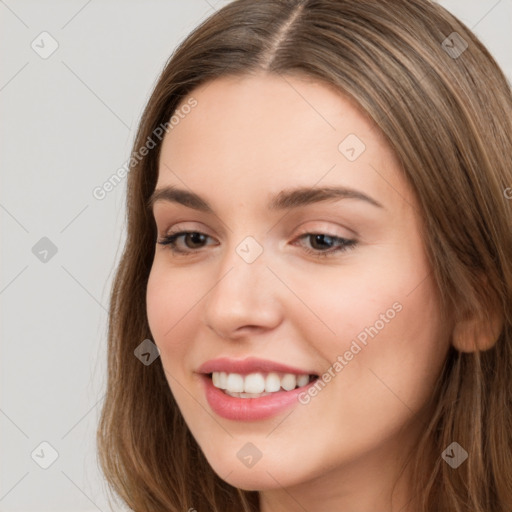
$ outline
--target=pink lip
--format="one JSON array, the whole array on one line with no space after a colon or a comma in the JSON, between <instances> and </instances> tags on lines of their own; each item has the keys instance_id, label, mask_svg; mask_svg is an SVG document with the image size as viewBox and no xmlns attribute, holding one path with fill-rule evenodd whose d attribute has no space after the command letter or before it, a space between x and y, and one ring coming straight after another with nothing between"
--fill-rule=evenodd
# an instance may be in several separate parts
<instances>
[{"instance_id":1,"label":"pink lip","mask_svg":"<svg viewBox=\"0 0 512 512\"><path fill-rule=\"evenodd\" d=\"M262 420L274 416L292 406L299 403L298 395L306 391L310 386L314 385L316 381L311 382L305 386L289 391L281 391L273 393L269 395L257 398L239 398L230 396L214 386L212 380L206 375L200 375L203 384L207 400L212 410L221 417L231 420L240 421L249 421Z\"/></svg>"},{"instance_id":2,"label":"pink lip","mask_svg":"<svg viewBox=\"0 0 512 512\"><path fill-rule=\"evenodd\" d=\"M289 373L299 375L319 375L315 372L297 368L267 360L250 357L243 360L237 360L226 358L220 358L208 361L199 367L197 371L200 375L208 403L213 411L221 417L232 420L243 421L263 420L279 413L290 407L298 402L298 395L306 391L315 381L290 391L281 391L257 398L239 398L230 396L214 386L212 380L208 375L215 372L237 373L243 375L258 372L266 373L270 372Z\"/></svg>"},{"instance_id":3,"label":"pink lip","mask_svg":"<svg viewBox=\"0 0 512 512\"><path fill-rule=\"evenodd\" d=\"M311 375L311 374L318 375L313 371L300 369L272 361L250 357L242 360L237 360L226 358L219 358L208 361L198 368L197 373L207 374L215 372L238 373L244 375L256 372L278 372L295 374L300 375L304 374Z\"/></svg>"}]
</instances>

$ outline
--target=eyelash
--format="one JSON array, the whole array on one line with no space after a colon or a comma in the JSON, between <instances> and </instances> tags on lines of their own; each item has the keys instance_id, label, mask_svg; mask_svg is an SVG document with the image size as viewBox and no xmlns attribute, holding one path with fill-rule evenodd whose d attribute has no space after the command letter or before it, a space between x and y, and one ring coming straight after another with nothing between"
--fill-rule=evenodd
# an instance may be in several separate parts
<instances>
[{"instance_id":1,"label":"eyelash","mask_svg":"<svg viewBox=\"0 0 512 512\"><path fill-rule=\"evenodd\" d=\"M304 233L297 238L296 240L313 236L326 236L334 241L341 244L338 248L321 251L305 248L305 252L321 258L332 256L336 253L344 252L352 249L357 245L357 241L353 239L347 239L325 233ZM189 256L193 253L197 253L199 249L191 249L187 250L177 249L176 244L176 239L187 234L195 234L204 235L210 239L209 235L198 231L178 231L176 232L171 232L161 240L157 242L170 250L175 255Z\"/></svg>"}]
</instances>

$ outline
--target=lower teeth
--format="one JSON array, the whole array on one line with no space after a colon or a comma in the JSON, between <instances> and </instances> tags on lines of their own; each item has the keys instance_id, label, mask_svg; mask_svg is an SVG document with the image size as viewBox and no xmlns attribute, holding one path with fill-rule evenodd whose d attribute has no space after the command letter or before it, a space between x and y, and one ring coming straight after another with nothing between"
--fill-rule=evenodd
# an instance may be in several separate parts
<instances>
[{"instance_id":1,"label":"lower teeth","mask_svg":"<svg viewBox=\"0 0 512 512\"><path fill-rule=\"evenodd\" d=\"M272 394L271 392L255 393L235 392L230 392L226 390L222 390L230 396L240 398L257 398L265 396Z\"/></svg>"}]
</instances>

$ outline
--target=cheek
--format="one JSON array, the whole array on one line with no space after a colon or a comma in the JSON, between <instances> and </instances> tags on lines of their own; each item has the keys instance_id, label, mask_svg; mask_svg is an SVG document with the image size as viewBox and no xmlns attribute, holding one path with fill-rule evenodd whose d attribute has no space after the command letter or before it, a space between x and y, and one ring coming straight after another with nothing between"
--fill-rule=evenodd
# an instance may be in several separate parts
<instances>
[{"instance_id":1,"label":"cheek","mask_svg":"<svg viewBox=\"0 0 512 512\"><path fill-rule=\"evenodd\" d=\"M303 318L301 325L305 337L316 345L326 363L325 367L326 383L316 394L302 397L309 418L326 418L324 436L339 440L323 445L320 440L317 448L320 458L333 463L343 454L348 457L377 445L396 433L411 420L414 414L422 409L431 395L449 346L441 324L434 284L430 278L416 285L429 273L397 266L394 273L389 265L386 272L376 272L367 280L346 277L326 282L322 293L308 295L309 304L314 304L321 313L322 320L335 331L336 335L318 336L320 322L308 322ZM336 305L324 299L326 294L336 298ZM347 438L352 440L350 447L346 442Z\"/></svg>"},{"instance_id":2,"label":"cheek","mask_svg":"<svg viewBox=\"0 0 512 512\"><path fill-rule=\"evenodd\" d=\"M385 301L380 309L374 309L372 315L367 317L367 321L354 337L362 348L359 360L362 370L372 370L376 379L381 378L384 385L388 385L398 396L408 396L414 401L416 396L420 401L425 397L421 389L427 389L432 385L433 379L443 360L448 344L443 333L437 303L432 300L431 292L425 288L421 291L417 290L415 294L408 295L397 295L392 308L385 309L388 305Z\"/></svg>"},{"instance_id":3,"label":"cheek","mask_svg":"<svg viewBox=\"0 0 512 512\"><path fill-rule=\"evenodd\" d=\"M159 344L162 340L165 329L173 324L169 321L168 314L174 314L176 304L173 295L169 293L168 288L170 283L165 279L165 275L153 265L148 280L146 294L146 308L149 326L155 342Z\"/></svg>"},{"instance_id":4,"label":"cheek","mask_svg":"<svg viewBox=\"0 0 512 512\"><path fill-rule=\"evenodd\" d=\"M380 258L371 265L366 264L326 276L317 276L315 287L308 290L307 298L312 310L319 313L319 322L303 318L301 322L304 338L313 341L327 364L326 369L337 375L346 375L341 379L336 379L346 392L349 388L359 400L364 400L362 390L368 393L377 386L389 387L388 392L405 397L413 403L420 404L427 396L435 382L449 347L448 336L442 324L436 287L422 253L412 250L401 252L408 256L402 257L396 252Z\"/></svg>"},{"instance_id":5,"label":"cheek","mask_svg":"<svg viewBox=\"0 0 512 512\"><path fill-rule=\"evenodd\" d=\"M169 271L156 264L152 268L149 276L146 293L146 309L149 326L154 340L161 352L162 359L167 369L167 362L177 360L167 356L171 353L175 355L182 352L188 344L184 342L187 338L186 333L190 336L190 331L197 322L194 321L195 305L197 306L201 296L201 292L197 286L191 287L183 275L178 270Z\"/></svg>"},{"instance_id":6,"label":"cheek","mask_svg":"<svg viewBox=\"0 0 512 512\"><path fill-rule=\"evenodd\" d=\"M147 317L153 340L160 350L160 357L167 382L172 393L177 402L182 413L186 418L191 408L190 395L184 389L190 387L190 371L188 359L190 351L190 340L194 337L198 323L195 315L201 296L197 286L192 287L188 285L183 274L176 270L170 271L157 264L152 267L147 284L146 299Z\"/></svg>"}]
</instances>

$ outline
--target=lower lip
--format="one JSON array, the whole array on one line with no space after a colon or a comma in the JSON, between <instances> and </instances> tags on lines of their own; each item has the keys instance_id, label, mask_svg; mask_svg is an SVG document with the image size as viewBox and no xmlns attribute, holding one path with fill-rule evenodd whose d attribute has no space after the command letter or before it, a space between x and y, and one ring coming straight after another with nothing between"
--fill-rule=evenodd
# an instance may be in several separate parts
<instances>
[{"instance_id":1,"label":"lower lip","mask_svg":"<svg viewBox=\"0 0 512 512\"><path fill-rule=\"evenodd\" d=\"M306 391L311 386L317 381L310 382L308 385L289 391L281 391L257 398L244 398L232 397L214 386L211 378L205 375L201 375L206 395L207 400L212 410L221 417L232 420L247 421L262 420L276 415L282 412L294 404L298 404L298 395Z\"/></svg>"}]
</instances>

